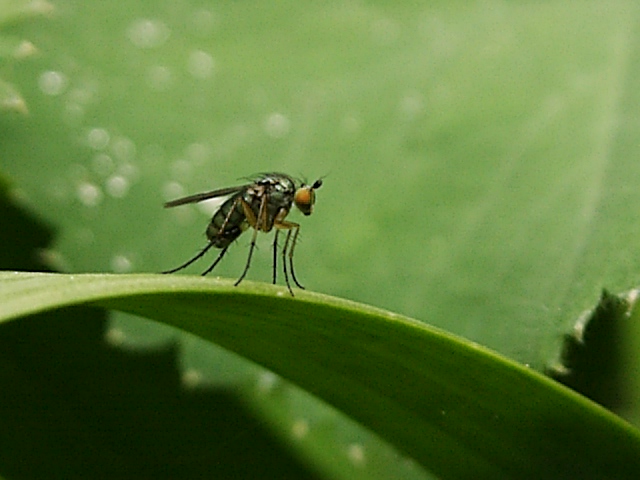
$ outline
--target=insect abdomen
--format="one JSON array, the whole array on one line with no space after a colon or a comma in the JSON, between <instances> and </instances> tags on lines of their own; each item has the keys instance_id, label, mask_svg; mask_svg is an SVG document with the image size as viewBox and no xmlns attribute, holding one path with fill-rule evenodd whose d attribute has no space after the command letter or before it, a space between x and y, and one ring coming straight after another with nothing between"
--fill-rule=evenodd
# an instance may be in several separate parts
<instances>
[{"instance_id":1,"label":"insect abdomen","mask_svg":"<svg viewBox=\"0 0 640 480\"><path fill-rule=\"evenodd\" d=\"M225 248L240 236L246 228L246 219L242 205L237 199L237 197L233 197L225 202L215 214L207 228L206 234L208 239L213 243L216 248Z\"/></svg>"}]
</instances>

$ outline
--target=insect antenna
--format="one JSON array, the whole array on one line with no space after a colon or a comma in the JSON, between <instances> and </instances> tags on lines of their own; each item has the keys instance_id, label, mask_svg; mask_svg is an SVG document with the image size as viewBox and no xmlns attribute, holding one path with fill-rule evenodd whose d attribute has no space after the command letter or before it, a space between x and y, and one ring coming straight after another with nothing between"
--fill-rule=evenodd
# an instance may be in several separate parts
<instances>
[{"instance_id":1,"label":"insect antenna","mask_svg":"<svg viewBox=\"0 0 640 480\"><path fill-rule=\"evenodd\" d=\"M199 253L189 260L183 264L173 269L161 272L163 274L170 274L181 270L187 267L205 255L208 251L214 244L211 242L205 246Z\"/></svg>"}]
</instances>

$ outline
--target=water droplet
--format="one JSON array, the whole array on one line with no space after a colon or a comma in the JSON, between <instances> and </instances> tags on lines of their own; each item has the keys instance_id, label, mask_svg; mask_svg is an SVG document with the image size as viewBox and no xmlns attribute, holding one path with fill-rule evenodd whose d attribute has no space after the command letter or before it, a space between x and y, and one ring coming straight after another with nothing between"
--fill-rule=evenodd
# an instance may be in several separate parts
<instances>
[{"instance_id":1,"label":"water droplet","mask_svg":"<svg viewBox=\"0 0 640 480\"><path fill-rule=\"evenodd\" d=\"M191 369L184 372L181 377L181 381L183 385L187 388L191 388L192 389L198 386L202 381L202 375L197 370Z\"/></svg>"},{"instance_id":2,"label":"water droplet","mask_svg":"<svg viewBox=\"0 0 640 480\"><path fill-rule=\"evenodd\" d=\"M308 434L309 430L309 425L307 421L303 419L298 419L300 420L296 420L292 426L292 435L297 439L302 439Z\"/></svg>"},{"instance_id":3,"label":"water droplet","mask_svg":"<svg viewBox=\"0 0 640 480\"><path fill-rule=\"evenodd\" d=\"M212 56L206 52L199 50L189 53L187 68L188 72L194 77L200 79L207 79L212 75L215 66L215 62Z\"/></svg>"},{"instance_id":4,"label":"water droplet","mask_svg":"<svg viewBox=\"0 0 640 480\"><path fill-rule=\"evenodd\" d=\"M53 249L43 249L39 251L39 256L46 265L59 271L66 271L70 269L64 257L60 251Z\"/></svg>"},{"instance_id":5,"label":"water droplet","mask_svg":"<svg viewBox=\"0 0 640 480\"><path fill-rule=\"evenodd\" d=\"M202 143L193 143L187 146L186 155L194 164L198 165L202 165L207 159L211 154L209 145Z\"/></svg>"},{"instance_id":6,"label":"water droplet","mask_svg":"<svg viewBox=\"0 0 640 480\"><path fill-rule=\"evenodd\" d=\"M98 88L97 80L87 79L82 79L79 86L75 88L71 89L67 95L70 101L84 105L86 105L92 102L96 99L99 87Z\"/></svg>"},{"instance_id":7,"label":"water droplet","mask_svg":"<svg viewBox=\"0 0 640 480\"><path fill-rule=\"evenodd\" d=\"M185 191L183 185L177 182L173 181L165 184L162 189L163 194L163 198L168 201L185 196Z\"/></svg>"},{"instance_id":8,"label":"water droplet","mask_svg":"<svg viewBox=\"0 0 640 480\"><path fill-rule=\"evenodd\" d=\"M16 112L24 114L28 114L28 109L26 103L22 97L16 92L7 92L0 100L0 107L7 110Z\"/></svg>"},{"instance_id":9,"label":"water droplet","mask_svg":"<svg viewBox=\"0 0 640 480\"><path fill-rule=\"evenodd\" d=\"M117 173L131 181L133 181L137 179L139 175L139 169L135 164L131 163L127 163L120 165L117 169Z\"/></svg>"},{"instance_id":10,"label":"water droplet","mask_svg":"<svg viewBox=\"0 0 640 480\"><path fill-rule=\"evenodd\" d=\"M111 260L111 270L116 273L126 273L132 271L132 262L128 257L124 255L119 254L114 256Z\"/></svg>"},{"instance_id":11,"label":"water droplet","mask_svg":"<svg viewBox=\"0 0 640 480\"><path fill-rule=\"evenodd\" d=\"M56 71L46 71L41 74L38 81L38 84L42 92L47 95L54 96L60 95L66 89L68 82L67 77L63 73Z\"/></svg>"},{"instance_id":12,"label":"water droplet","mask_svg":"<svg viewBox=\"0 0 640 480\"><path fill-rule=\"evenodd\" d=\"M92 207L96 206L101 202L103 195L101 189L97 186L91 183L87 182L83 182L78 186L77 191L77 195L79 199L84 205L88 207Z\"/></svg>"},{"instance_id":13,"label":"water droplet","mask_svg":"<svg viewBox=\"0 0 640 480\"><path fill-rule=\"evenodd\" d=\"M51 14L54 10L54 6L48 1L44 0L33 0L27 4L26 3L26 7L30 13L34 13L40 15L47 15Z\"/></svg>"},{"instance_id":14,"label":"water droplet","mask_svg":"<svg viewBox=\"0 0 640 480\"><path fill-rule=\"evenodd\" d=\"M359 466L365 463L365 456L364 447L360 444L353 444L349 445L347 451L347 455L351 462L355 465Z\"/></svg>"},{"instance_id":15,"label":"water droplet","mask_svg":"<svg viewBox=\"0 0 640 480\"><path fill-rule=\"evenodd\" d=\"M106 185L106 190L109 195L116 198L123 198L128 192L130 184L128 180L124 177L119 175L113 175L107 180Z\"/></svg>"},{"instance_id":16,"label":"water droplet","mask_svg":"<svg viewBox=\"0 0 640 480\"><path fill-rule=\"evenodd\" d=\"M130 139L126 137L120 136L113 139L111 143L111 149L113 153L117 159L124 162L128 162L132 161L135 157L136 153L136 146L134 142Z\"/></svg>"},{"instance_id":17,"label":"water droplet","mask_svg":"<svg viewBox=\"0 0 640 480\"><path fill-rule=\"evenodd\" d=\"M18 46L13 52L14 57L18 59L23 59L35 55L38 51L34 44L28 41L22 41Z\"/></svg>"},{"instance_id":18,"label":"water droplet","mask_svg":"<svg viewBox=\"0 0 640 480\"><path fill-rule=\"evenodd\" d=\"M215 15L209 10L203 8L203 9L196 10L193 14L192 19L194 30L196 34L202 37L210 35L217 23L217 19Z\"/></svg>"},{"instance_id":19,"label":"water droplet","mask_svg":"<svg viewBox=\"0 0 640 480\"><path fill-rule=\"evenodd\" d=\"M81 123L85 113L85 107L79 104L69 101L65 104L64 111L64 118L65 122L70 125L76 125Z\"/></svg>"},{"instance_id":20,"label":"water droplet","mask_svg":"<svg viewBox=\"0 0 640 480\"><path fill-rule=\"evenodd\" d=\"M265 127L266 133L270 136L274 138L279 138L283 137L289 133L290 127L290 122L288 118L284 115L276 112L268 116L265 122Z\"/></svg>"},{"instance_id":21,"label":"water droplet","mask_svg":"<svg viewBox=\"0 0 640 480\"><path fill-rule=\"evenodd\" d=\"M147 73L147 79L149 86L155 90L160 91L164 91L170 88L173 84L173 80L171 71L168 67L162 66L154 66L150 67Z\"/></svg>"},{"instance_id":22,"label":"water droplet","mask_svg":"<svg viewBox=\"0 0 640 480\"><path fill-rule=\"evenodd\" d=\"M98 95L98 86L97 81L86 78L75 81L80 84L68 92L65 97L64 120L71 125L81 125L87 106L96 102Z\"/></svg>"},{"instance_id":23,"label":"water droplet","mask_svg":"<svg viewBox=\"0 0 640 480\"><path fill-rule=\"evenodd\" d=\"M96 150L103 150L109 144L110 136L106 129L98 128L92 128L87 135L87 141L90 147Z\"/></svg>"},{"instance_id":24,"label":"water droplet","mask_svg":"<svg viewBox=\"0 0 640 480\"><path fill-rule=\"evenodd\" d=\"M119 346L123 344L126 338L124 333L121 329L115 328L109 328L105 333L104 337L106 342L114 346Z\"/></svg>"},{"instance_id":25,"label":"water droplet","mask_svg":"<svg viewBox=\"0 0 640 480\"><path fill-rule=\"evenodd\" d=\"M129 39L136 47L145 49L156 48L164 44L170 35L170 30L162 21L149 19L138 19L131 24L127 30L127 35Z\"/></svg>"},{"instance_id":26,"label":"water droplet","mask_svg":"<svg viewBox=\"0 0 640 480\"><path fill-rule=\"evenodd\" d=\"M99 176L103 177L107 176L112 172L114 167L114 163L111 157L104 153L99 153L93 157L91 163L93 171Z\"/></svg>"},{"instance_id":27,"label":"water droplet","mask_svg":"<svg viewBox=\"0 0 640 480\"><path fill-rule=\"evenodd\" d=\"M271 392L275 387L278 384L279 378L275 373L268 371L261 374L258 379L257 388L259 392L265 394Z\"/></svg>"}]
</instances>

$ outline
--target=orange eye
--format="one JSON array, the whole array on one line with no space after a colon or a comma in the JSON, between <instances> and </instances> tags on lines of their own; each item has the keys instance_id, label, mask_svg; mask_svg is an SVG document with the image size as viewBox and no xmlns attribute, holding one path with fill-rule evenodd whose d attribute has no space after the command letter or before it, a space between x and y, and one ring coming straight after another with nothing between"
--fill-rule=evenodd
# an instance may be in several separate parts
<instances>
[{"instance_id":1,"label":"orange eye","mask_svg":"<svg viewBox=\"0 0 640 480\"><path fill-rule=\"evenodd\" d=\"M312 212L313 205L315 202L315 189L322 187L322 180L318 179L312 186L304 185L297 189L294 195L294 202L298 209L300 209L304 215L309 216Z\"/></svg>"},{"instance_id":2,"label":"orange eye","mask_svg":"<svg viewBox=\"0 0 640 480\"><path fill-rule=\"evenodd\" d=\"M294 201L297 207L301 210L304 215L310 215L312 211L312 207L315 201L315 194L312 188L308 186L304 186L297 190L294 196Z\"/></svg>"},{"instance_id":3,"label":"orange eye","mask_svg":"<svg viewBox=\"0 0 640 480\"><path fill-rule=\"evenodd\" d=\"M312 203L313 196L311 191L309 187L302 187L296 191L295 195L294 200L297 205L306 205Z\"/></svg>"}]
</instances>

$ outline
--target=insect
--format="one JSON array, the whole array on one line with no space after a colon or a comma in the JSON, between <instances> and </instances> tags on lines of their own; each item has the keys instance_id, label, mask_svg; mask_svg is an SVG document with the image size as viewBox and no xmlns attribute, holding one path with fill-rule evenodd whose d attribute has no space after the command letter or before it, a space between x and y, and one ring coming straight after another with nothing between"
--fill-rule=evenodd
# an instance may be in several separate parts
<instances>
[{"instance_id":1,"label":"insect","mask_svg":"<svg viewBox=\"0 0 640 480\"><path fill-rule=\"evenodd\" d=\"M304 289L296 277L293 265L294 252L300 228L300 224L284 220L291 210L293 203L306 216L311 215L315 201L315 191L322 186L322 179L318 179L311 186L298 181L299 187L293 178L283 173L263 173L254 178L252 182L240 186L218 189L181 198L165 203L165 209L219 197L227 197L214 214L205 232L209 242L197 255L176 268L162 272L168 274L184 269L202 257L213 247L221 250L214 262L201 274L204 276L211 272L222 259L231 243L250 227L254 230L247 259L243 272L235 283L235 287L244 279L249 269L256 242L258 232L269 232L275 228L275 237L273 245L273 283L276 284L277 268L278 235L280 230L288 230L281 255L286 286L293 297L293 292L289 280L289 271L293 280L298 287Z\"/></svg>"}]
</instances>

